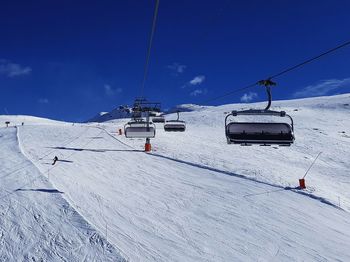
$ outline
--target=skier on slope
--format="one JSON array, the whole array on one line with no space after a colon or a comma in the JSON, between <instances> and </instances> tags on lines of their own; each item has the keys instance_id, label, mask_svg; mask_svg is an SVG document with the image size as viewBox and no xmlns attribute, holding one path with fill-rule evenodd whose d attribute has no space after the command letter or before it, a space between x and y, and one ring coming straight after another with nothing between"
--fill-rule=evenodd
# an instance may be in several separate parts
<instances>
[{"instance_id":1,"label":"skier on slope","mask_svg":"<svg viewBox=\"0 0 350 262\"><path fill-rule=\"evenodd\" d=\"M56 165L54 164L58 161L58 157L56 155L53 160L53 161L52 165Z\"/></svg>"}]
</instances>

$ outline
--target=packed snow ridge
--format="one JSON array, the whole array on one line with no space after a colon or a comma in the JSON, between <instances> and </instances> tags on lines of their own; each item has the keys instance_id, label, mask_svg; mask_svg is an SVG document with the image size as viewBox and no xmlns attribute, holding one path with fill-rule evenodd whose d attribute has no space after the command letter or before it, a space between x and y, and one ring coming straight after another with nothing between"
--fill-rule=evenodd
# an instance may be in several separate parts
<instances>
[{"instance_id":1,"label":"packed snow ridge","mask_svg":"<svg viewBox=\"0 0 350 262\"><path fill-rule=\"evenodd\" d=\"M294 118L296 142L290 147L270 147L227 145L224 133L223 121L228 111L264 107L264 103L226 105L215 107L199 107L180 115L187 123L186 133L165 133L161 124L157 124L156 138L151 140L153 152L143 153L145 140L141 139L127 139L117 133L129 119L117 119L101 123L74 124L23 116L0 116L0 213L0 261L228 261L350 261L350 164L348 160L350 153L350 94L336 96L273 102L273 110L284 110ZM306 177L306 190L297 189L298 181L321 151L320 156ZM167 119L175 119L177 114L168 114ZM59 159L54 166L52 160L56 155ZM5 121L11 122L6 129Z\"/></svg>"}]
</instances>

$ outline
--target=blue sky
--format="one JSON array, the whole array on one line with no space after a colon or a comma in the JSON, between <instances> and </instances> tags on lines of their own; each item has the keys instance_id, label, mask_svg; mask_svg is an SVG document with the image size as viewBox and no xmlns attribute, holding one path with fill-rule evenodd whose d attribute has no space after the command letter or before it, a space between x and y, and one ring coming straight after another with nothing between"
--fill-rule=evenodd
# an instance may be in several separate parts
<instances>
[{"instance_id":1,"label":"blue sky","mask_svg":"<svg viewBox=\"0 0 350 262\"><path fill-rule=\"evenodd\" d=\"M71 121L83 121L101 111L108 111L121 104L131 104L140 91L154 4L153 0L123 1L118 0L84 1L53 0L49 1L2 0L0 11L0 114L26 114ZM268 76L344 42L350 40L350 2L345 0L307 0L232 1L226 0L160 0L158 22L151 57L149 73L145 88L147 99L162 102L164 109L182 103L198 103L239 88ZM278 87L274 88L273 95L274 99L288 99L350 92L350 46L277 79ZM214 105L244 101L249 102L265 100L263 89L256 88L210 103Z\"/></svg>"}]
</instances>

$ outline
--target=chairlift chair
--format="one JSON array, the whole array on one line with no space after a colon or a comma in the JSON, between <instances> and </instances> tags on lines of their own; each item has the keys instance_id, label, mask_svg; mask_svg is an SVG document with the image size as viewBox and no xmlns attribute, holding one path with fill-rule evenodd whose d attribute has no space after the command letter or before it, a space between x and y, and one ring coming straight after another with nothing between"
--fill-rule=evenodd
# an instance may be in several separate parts
<instances>
[{"instance_id":1,"label":"chairlift chair","mask_svg":"<svg viewBox=\"0 0 350 262\"><path fill-rule=\"evenodd\" d=\"M283 111L279 112L278 111L264 110L246 110L244 111L233 111L225 117L226 135L228 144L235 144L248 145L252 144L269 145L276 144L282 146L290 146L294 141L294 130L293 119ZM240 115L270 116L288 117L291 123L279 122L232 122L228 123L228 118L231 116L236 117Z\"/></svg>"},{"instance_id":2,"label":"chairlift chair","mask_svg":"<svg viewBox=\"0 0 350 262\"><path fill-rule=\"evenodd\" d=\"M186 129L186 122L181 120L179 120L179 112L177 112L177 119L175 120L167 120L164 125L164 131L169 132L184 132Z\"/></svg>"},{"instance_id":3,"label":"chairlift chair","mask_svg":"<svg viewBox=\"0 0 350 262\"><path fill-rule=\"evenodd\" d=\"M164 123L165 121L165 120L164 116L156 116L152 118L152 122L155 123Z\"/></svg>"},{"instance_id":4,"label":"chairlift chair","mask_svg":"<svg viewBox=\"0 0 350 262\"><path fill-rule=\"evenodd\" d=\"M271 94L270 85L275 84L270 80L264 80L263 84L266 88L269 100L266 108L262 110L254 110L254 109L239 111L233 111L225 117L225 132L228 144L234 144L247 145L256 144L264 146L274 145L285 146L289 146L295 141L294 132L294 125L292 117L287 114L283 111L275 111L269 110L271 103ZM235 118L242 115L250 115L259 117L264 116L271 116L286 117L290 119L290 123L282 122L235 122L237 121L229 122L229 118Z\"/></svg>"},{"instance_id":5,"label":"chairlift chair","mask_svg":"<svg viewBox=\"0 0 350 262\"><path fill-rule=\"evenodd\" d=\"M155 123L145 121L144 119L135 119L133 120L128 122L124 127L124 133L126 138L155 138L156 128L154 124Z\"/></svg>"}]
</instances>

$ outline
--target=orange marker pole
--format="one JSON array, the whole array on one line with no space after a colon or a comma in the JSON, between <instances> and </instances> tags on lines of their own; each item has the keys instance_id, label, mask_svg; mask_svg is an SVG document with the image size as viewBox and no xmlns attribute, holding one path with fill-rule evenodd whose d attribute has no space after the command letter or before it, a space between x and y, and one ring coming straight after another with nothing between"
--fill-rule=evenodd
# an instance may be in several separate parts
<instances>
[{"instance_id":1,"label":"orange marker pole","mask_svg":"<svg viewBox=\"0 0 350 262\"><path fill-rule=\"evenodd\" d=\"M299 186L301 189L305 189L306 187L305 183L305 179L303 178L301 179L299 179Z\"/></svg>"},{"instance_id":2,"label":"orange marker pole","mask_svg":"<svg viewBox=\"0 0 350 262\"><path fill-rule=\"evenodd\" d=\"M301 189L305 189L306 187L305 182L305 178L308 173L311 169L315 163L317 159L318 159L322 152L319 152L318 154L312 163L307 170L302 179L299 179L299 186Z\"/></svg>"},{"instance_id":3,"label":"orange marker pole","mask_svg":"<svg viewBox=\"0 0 350 262\"><path fill-rule=\"evenodd\" d=\"M150 138L146 138L145 148L145 152L150 152L151 151L151 147Z\"/></svg>"}]
</instances>

